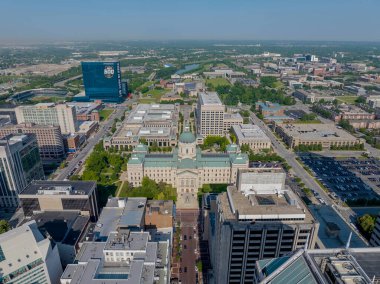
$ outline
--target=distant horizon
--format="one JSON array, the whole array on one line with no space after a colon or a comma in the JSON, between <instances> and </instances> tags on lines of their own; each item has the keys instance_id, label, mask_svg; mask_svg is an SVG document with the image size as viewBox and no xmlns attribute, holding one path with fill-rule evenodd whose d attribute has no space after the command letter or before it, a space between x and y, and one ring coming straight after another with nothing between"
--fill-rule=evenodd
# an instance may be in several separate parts
<instances>
[{"instance_id":1,"label":"distant horizon","mask_svg":"<svg viewBox=\"0 0 380 284\"><path fill-rule=\"evenodd\" d=\"M190 39L182 39L169 38L167 39L114 39L110 40L90 39L83 40L75 39L5 39L0 39L0 46L4 46L13 44L28 45L28 44L35 45L53 44L66 43L118 43L138 42L155 43L178 42L194 42L218 44L224 44L233 46L244 45L256 45L266 43L276 44L285 43L303 43L307 44L318 43L325 44L344 43L361 44L369 43L380 44L380 40L327 40L317 39L313 40L299 39L233 39L196 39L198 38Z\"/></svg>"},{"instance_id":2,"label":"distant horizon","mask_svg":"<svg viewBox=\"0 0 380 284\"><path fill-rule=\"evenodd\" d=\"M182 40L240 40L309 41L359 42L380 42L380 18L377 13L380 9L380 0L321 0L317 1L307 0L240 0L236 1L218 0L205 1L201 0L186 1L166 0L157 1L149 0L112 0L104 1L98 0L84 1L68 0L62 1L40 0L36 1L24 0L2 0L0 4L0 25L6 28L0 29L0 42L20 41L25 42L44 41L126 41L137 40L141 41Z\"/></svg>"}]
</instances>

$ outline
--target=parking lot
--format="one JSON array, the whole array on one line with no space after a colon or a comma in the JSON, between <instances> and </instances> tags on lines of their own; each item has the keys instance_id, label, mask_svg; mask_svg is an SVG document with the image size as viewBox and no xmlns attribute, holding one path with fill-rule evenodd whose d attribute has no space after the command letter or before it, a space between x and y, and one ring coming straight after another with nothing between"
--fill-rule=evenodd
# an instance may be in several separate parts
<instances>
[{"instance_id":1,"label":"parking lot","mask_svg":"<svg viewBox=\"0 0 380 284\"><path fill-rule=\"evenodd\" d=\"M285 114L291 117L296 120L300 119L300 118L306 114L306 112L302 110L290 109L291 110L287 110L286 109Z\"/></svg>"},{"instance_id":2,"label":"parking lot","mask_svg":"<svg viewBox=\"0 0 380 284\"><path fill-rule=\"evenodd\" d=\"M350 171L356 173L357 176L361 178L366 182L373 186L374 190L378 192L379 192L380 186L380 162L373 158L368 158L370 159L348 159L341 162L344 167L348 169Z\"/></svg>"},{"instance_id":3,"label":"parking lot","mask_svg":"<svg viewBox=\"0 0 380 284\"><path fill-rule=\"evenodd\" d=\"M303 163L310 168L318 180L327 188L331 191L331 195L334 199L337 197L343 201L362 199L372 199L379 198L379 195L367 184L363 178L364 177L379 179L379 185L380 183L380 166L376 160L372 159L360 159L354 158L338 159L330 157L326 157L315 154L302 154L300 157Z\"/></svg>"}]
</instances>

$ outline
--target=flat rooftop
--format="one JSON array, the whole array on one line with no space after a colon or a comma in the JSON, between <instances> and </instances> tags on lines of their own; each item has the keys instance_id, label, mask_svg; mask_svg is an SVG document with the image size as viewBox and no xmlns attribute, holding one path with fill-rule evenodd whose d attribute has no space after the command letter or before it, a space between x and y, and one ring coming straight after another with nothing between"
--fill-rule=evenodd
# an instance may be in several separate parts
<instances>
[{"instance_id":1,"label":"flat rooftop","mask_svg":"<svg viewBox=\"0 0 380 284\"><path fill-rule=\"evenodd\" d=\"M0 139L0 146L4 146L8 144L11 145L18 144L16 143L22 142L23 146L24 145L28 143L33 139L34 135L35 134L10 134Z\"/></svg>"},{"instance_id":2,"label":"flat rooftop","mask_svg":"<svg viewBox=\"0 0 380 284\"><path fill-rule=\"evenodd\" d=\"M147 198L137 198L131 197L124 199L113 198L109 200L107 204L103 209L96 226L94 232L101 238L107 237L110 233L116 231L118 227L128 228L130 227L139 228L143 222Z\"/></svg>"},{"instance_id":3,"label":"flat rooftop","mask_svg":"<svg viewBox=\"0 0 380 284\"><path fill-rule=\"evenodd\" d=\"M349 250L341 249L332 249L308 250L307 252L314 262L320 267L323 261L327 262L327 266L331 269L336 277L346 284L355 283L377 283L380 279L380 248L376 247L374 248L350 248ZM355 281L356 279L361 281Z\"/></svg>"},{"instance_id":4,"label":"flat rooftop","mask_svg":"<svg viewBox=\"0 0 380 284\"><path fill-rule=\"evenodd\" d=\"M319 249L299 250L288 255L277 258L261 260L256 262L260 270L264 275L263 283L318 283L325 284L329 283L350 284L369 284L378 283L380 279L380 262L378 261L380 256L380 248L346 249L335 248L333 249Z\"/></svg>"},{"instance_id":5,"label":"flat rooftop","mask_svg":"<svg viewBox=\"0 0 380 284\"><path fill-rule=\"evenodd\" d=\"M21 123L16 125L12 124L4 125L3 124L2 129L21 129L26 128L31 129L29 128L36 129L58 129L59 127L60 126L48 125L42 125L29 122L25 122L27 123Z\"/></svg>"},{"instance_id":6,"label":"flat rooftop","mask_svg":"<svg viewBox=\"0 0 380 284\"><path fill-rule=\"evenodd\" d=\"M178 119L175 114L176 110L175 105L169 104L139 104L136 108L131 111L124 123L129 124L141 124L145 121L151 121L149 122L158 121L171 121L174 123L173 119Z\"/></svg>"},{"instance_id":7,"label":"flat rooftop","mask_svg":"<svg viewBox=\"0 0 380 284\"><path fill-rule=\"evenodd\" d=\"M125 250L130 251L128 250L137 251L146 251L150 235L148 232L136 232L126 231L125 233L119 232L111 232L104 248L106 250Z\"/></svg>"},{"instance_id":8,"label":"flat rooftop","mask_svg":"<svg viewBox=\"0 0 380 284\"><path fill-rule=\"evenodd\" d=\"M253 194L246 196L234 186L229 186L226 192L218 196L218 199L225 219L245 221L253 220L257 221L264 220L277 220L281 222L290 223L302 221L312 223L313 219L311 215L304 207L301 202L294 193L288 190L282 195L270 194ZM284 219L298 219L300 220L289 221Z\"/></svg>"},{"instance_id":9,"label":"flat rooftop","mask_svg":"<svg viewBox=\"0 0 380 284\"><path fill-rule=\"evenodd\" d=\"M249 139L262 140L266 142L270 142L270 140L268 137L262 130L259 126L251 124L242 124L240 125L232 125L233 129L239 140Z\"/></svg>"},{"instance_id":10,"label":"flat rooftop","mask_svg":"<svg viewBox=\"0 0 380 284\"><path fill-rule=\"evenodd\" d=\"M204 105L216 105L221 106L223 105L217 93L215 92L209 92L205 93L199 93L198 95L198 99L199 99L201 104Z\"/></svg>"},{"instance_id":11,"label":"flat rooftop","mask_svg":"<svg viewBox=\"0 0 380 284\"><path fill-rule=\"evenodd\" d=\"M225 122L227 120L239 120L237 119L241 120L239 119L243 120L242 115L241 117L240 113L226 113L224 114L224 118Z\"/></svg>"},{"instance_id":12,"label":"flat rooftop","mask_svg":"<svg viewBox=\"0 0 380 284\"><path fill-rule=\"evenodd\" d=\"M172 131L171 127L163 127L157 128L147 127L143 127L139 129L138 134L140 136L146 137L153 136L157 136L168 137L170 136Z\"/></svg>"},{"instance_id":13,"label":"flat rooftop","mask_svg":"<svg viewBox=\"0 0 380 284\"><path fill-rule=\"evenodd\" d=\"M288 123L290 124L278 124L278 127L281 127L284 131L284 132L293 137L296 138L308 140L321 139L337 140L341 141L342 139L354 141L358 139L344 130L336 127L334 123L324 124L294 124Z\"/></svg>"},{"instance_id":14,"label":"flat rooftop","mask_svg":"<svg viewBox=\"0 0 380 284\"><path fill-rule=\"evenodd\" d=\"M154 211L156 211L160 213L161 214L169 215L173 215L173 201L169 200L148 200L147 203L147 212Z\"/></svg>"},{"instance_id":15,"label":"flat rooftop","mask_svg":"<svg viewBox=\"0 0 380 284\"><path fill-rule=\"evenodd\" d=\"M82 232L86 227L86 226L89 221L90 217L81 215L79 212L57 211L51 211L35 214L30 218L24 220L21 224L28 222L31 220L35 220L40 231L46 237L50 237L56 242L60 242L64 244L71 245L75 245Z\"/></svg>"},{"instance_id":16,"label":"flat rooftop","mask_svg":"<svg viewBox=\"0 0 380 284\"><path fill-rule=\"evenodd\" d=\"M92 181L62 181L42 180L37 181L32 181L19 195L35 195L62 195L63 193L67 195L89 195L93 191L96 186L96 182Z\"/></svg>"},{"instance_id":17,"label":"flat rooftop","mask_svg":"<svg viewBox=\"0 0 380 284\"><path fill-rule=\"evenodd\" d=\"M69 106L74 106L76 110L77 115L80 114L86 114L90 113L94 110L98 108L100 104L92 102L69 102L65 104Z\"/></svg>"}]
</instances>

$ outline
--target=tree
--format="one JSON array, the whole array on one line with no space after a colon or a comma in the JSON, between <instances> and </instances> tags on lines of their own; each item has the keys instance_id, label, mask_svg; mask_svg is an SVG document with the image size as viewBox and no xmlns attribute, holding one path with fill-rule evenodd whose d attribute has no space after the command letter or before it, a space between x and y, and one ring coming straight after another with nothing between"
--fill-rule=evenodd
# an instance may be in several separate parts
<instances>
[{"instance_id":1,"label":"tree","mask_svg":"<svg viewBox=\"0 0 380 284\"><path fill-rule=\"evenodd\" d=\"M354 127L351 125L350 124L348 120L342 119L339 123L338 125L344 129L352 133L355 132Z\"/></svg>"},{"instance_id":2,"label":"tree","mask_svg":"<svg viewBox=\"0 0 380 284\"><path fill-rule=\"evenodd\" d=\"M242 144L241 147L241 152L246 153L250 152L250 146L247 144Z\"/></svg>"},{"instance_id":3,"label":"tree","mask_svg":"<svg viewBox=\"0 0 380 284\"><path fill-rule=\"evenodd\" d=\"M4 233L10 230L11 228L9 224L6 220L0 220L0 234Z\"/></svg>"},{"instance_id":4,"label":"tree","mask_svg":"<svg viewBox=\"0 0 380 284\"><path fill-rule=\"evenodd\" d=\"M305 115L304 113L300 119L302 121L312 121L316 119L317 117L317 115L313 113L308 113L310 114L305 113Z\"/></svg>"},{"instance_id":5,"label":"tree","mask_svg":"<svg viewBox=\"0 0 380 284\"><path fill-rule=\"evenodd\" d=\"M204 141L203 145L201 146L203 150L204 149L208 149L214 146L214 145L218 145L221 151L225 151L226 147L229 143L228 139L226 137L222 136L207 136L207 137Z\"/></svg>"},{"instance_id":6,"label":"tree","mask_svg":"<svg viewBox=\"0 0 380 284\"><path fill-rule=\"evenodd\" d=\"M263 87L267 87L274 88L277 81L276 77L270 76L264 76L260 78L260 82Z\"/></svg>"},{"instance_id":7,"label":"tree","mask_svg":"<svg viewBox=\"0 0 380 284\"><path fill-rule=\"evenodd\" d=\"M375 226L376 218L376 216L372 216L368 214L366 214L360 217L359 217L357 221L361 230L366 237L369 238L370 238L372 232Z\"/></svg>"},{"instance_id":8,"label":"tree","mask_svg":"<svg viewBox=\"0 0 380 284\"><path fill-rule=\"evenodd\" d=\"M363 104L366 103L366 98L363 96L359 96L355 101L355 103L359 104Z\"/></svg>"}]
</instances>

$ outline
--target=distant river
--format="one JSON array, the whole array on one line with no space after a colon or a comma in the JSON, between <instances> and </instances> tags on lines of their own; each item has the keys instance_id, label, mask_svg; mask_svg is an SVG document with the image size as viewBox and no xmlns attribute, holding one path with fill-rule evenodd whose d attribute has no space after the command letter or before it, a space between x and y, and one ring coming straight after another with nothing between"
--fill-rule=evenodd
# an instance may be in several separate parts
<instances>
[{"instance_id":1,"label":"distant river","mask_svg":"<svg viewBox=\"0 0 380 284\"><path fill-rule=\"evenodd\" d=\"M176 74L180 75L184 73L186 73L192 70L199 68L199 64L193 64L189 65L186 65L185 68L181 69L176 72Z\"/></svg>"}]
</instances>

